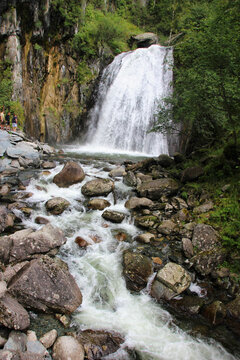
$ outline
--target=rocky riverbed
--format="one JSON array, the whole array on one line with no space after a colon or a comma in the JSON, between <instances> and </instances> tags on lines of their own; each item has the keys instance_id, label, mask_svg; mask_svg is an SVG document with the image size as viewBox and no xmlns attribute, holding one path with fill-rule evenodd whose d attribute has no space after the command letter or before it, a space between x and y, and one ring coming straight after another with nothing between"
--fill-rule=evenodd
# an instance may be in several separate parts
<instances>
[{"instance_id":1,"label":"rocky riverbed","mask_svg":"<svg viewBox=\"0 0 240 360\"><path fill-rule=\"evenodd\" d=\"M0 245L0 324L0 359L53 359L57 360L74 359L134 359L143 358L136 349L125 346L125 355L112 355L126 343L123 332L108 331L107 319L102 318L102 329L81 329L72 317L81 307L85 300L76 275L74 277L65 259L68 248L67 241L72 235L70 230L64 232L57 223L64 214L71 220L71 211L89 214L96 212L101 214L103 228L115 227L112 233L115 243L121 248L120 259L122 276L128 290L133 294L147 294L158 304L171 312L175 317L174 323L187 328L194 336L212 336L237 355L240 330L240 304L239 277L222 265L227 255L218 231L204 221L215 205L209 193L191 190L186 198L182 196L184 184L196 180L203 175L203 169L199 166L176 172L172 171L176 166L181 169L181 164L184 160L180 154L175 154L174 159L165 155L136 162L127 161L104 170L107 174L106 178L96 175L90 178L79 161L70 159L46 144L29 141L23 134L0 131L0 202L0 228L1 232ZM47 176L55 171L49 181L54 187L56 196L52 195L47 201L42 201L42 213L36 212L39 202L31 201L34 196L27 187L36 177L35 189L43 194L47 193L46 184L36 182L43 173ZM81 258L90 248L105 241L98 232L97 227L91 238L83 233L72 239ZM81 183L81 194L73 206L66 189L76 190ZM116 205L124 199L119 184L123 184L127 189L128 198L124 200L124 211ZM133 233L121 224L134 224L137 230ZM57 188L63 188L65 197L57 194ZM29 219L33 220L37 227L27 226ZM230 359L231 355L223 352L222 359Z\"/></svg>"}]
</instances>

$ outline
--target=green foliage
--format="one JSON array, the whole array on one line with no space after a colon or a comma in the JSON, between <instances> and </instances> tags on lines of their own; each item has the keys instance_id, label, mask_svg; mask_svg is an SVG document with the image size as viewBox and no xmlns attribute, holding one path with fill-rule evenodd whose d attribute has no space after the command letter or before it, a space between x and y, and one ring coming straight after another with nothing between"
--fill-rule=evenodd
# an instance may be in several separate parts
<instances>
[{"instance_id":1,"label":"green foliage","mask_svg":"<svg viewBox=\"0 0 240 360\"><path fill-rule=\"evenodd\" d=\"M238 2L229 0L219 1L215 0L209 3L205 1L193 5L189 11L185 13L181 20L181 30L185 35L175 47L174 90L172 99L165 99L165 103L159 107L159 117L154 129L155 131L164 130L168 131L170 125L168 119L174 119L173 127L181 122L181 131L189 135L191 133L192 147L211 143L232 137L236 145L240 129L239 115L240 111L240 80L239 76L240 70L240 54L239 50L240 32L240 23L237 15L240 7Z\"/></svg>"},{"instance_id":2,"label":"green foliage","mask_svg":"<svg viewBox=\"0 0 240 360\"><path fill-rule=\"evenodd\" d=\"M17 116L18 120L18 128L22 129L23 130L25 119L24 115L24 111L23 107L19 101L11 101L9 105L10 112L13 114L14 112Z\"/></svg>"},{"instance_id":3,"label":"green foliage","mask_svg":"<svg viewBox=\"0 0 240 360\"><path fill-rule=\"evenodd\" d=\"M42 46L37 43L34 44L34 49L38 51L42 50Z\"/></svg>"},{"instance_id":4,"label":"green foliage","mask_svg":"<svg viewBox=\"0 0 240 360\"><path fill-rule=\"evenodd\" d=\"M94 77L94 75L90 68L89 67L86 61L81 61L78 66L77 71L77 79L78 83L82 84L86 84L90 82Z\"/></svg>"},{"instance_id":5,"label":"green foliage","mask_svg":"<svg viewBox=\"0 0 240 360\"><path fill-rule=\"evenodd\" d=\"M5 106L6 109L9 105L10 105L12 93L12 82L11 63L8 61L0 61L0 107Z\"/></svg>"},{"instance_id":6,"label":"green foliage","mask_svg":"<svg viewBox=\"0 0 240 360\"><path fill-rule=\"evenodd\" d=\"M59 11L64 20L64 25L67 26L72 26L76 24L80 21L82 14L81 1L77 0L52 0L52 5L55 9Z\"/></svg>"},{"instance_id":7,"label":"green foliage","mask_svg":"<svg viewBox=\"0 0 240 360\"><path fill-rule=\"evenodd\" d=\"M114 54L116 54L129 49L127 42L131 35L141 32L137 27L125 20L115 13L104 13L103 11L94 9L90 4L86 10L85 22L79 31L75 36L73 40L73 46L76 51L86 59L99 55L100 51L103 47L109 47Z\"/></svg>"}]
</instances>

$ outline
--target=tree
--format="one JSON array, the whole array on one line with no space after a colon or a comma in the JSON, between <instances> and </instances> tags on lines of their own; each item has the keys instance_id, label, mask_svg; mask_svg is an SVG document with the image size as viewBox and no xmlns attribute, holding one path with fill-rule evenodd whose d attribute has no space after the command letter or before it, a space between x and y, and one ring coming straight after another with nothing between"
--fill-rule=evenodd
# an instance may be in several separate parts
<instances>
[{"instance_id":1,"label":"tree","mask_svg":"<svg viewBox=\"0 0 240 360\"><path fill-rule=\"evenodd\" d=\"M175 47L174 89L172 98L165 100L166 109L161 105L158 119L155 125L155 131L168 128L163 124L170 124L166 120L166 116L169 116L169 108L173 115L173 124L182 123L181 130L191 131L192 143L200 145L211 143L220 139L232 137L236 147L240 126L239 118L240 113L240 25L238 17L240 6L239 0L216 0L209 3L195 4L182 19L182 29L184 36Z\"/></svg>"}]
</instances>

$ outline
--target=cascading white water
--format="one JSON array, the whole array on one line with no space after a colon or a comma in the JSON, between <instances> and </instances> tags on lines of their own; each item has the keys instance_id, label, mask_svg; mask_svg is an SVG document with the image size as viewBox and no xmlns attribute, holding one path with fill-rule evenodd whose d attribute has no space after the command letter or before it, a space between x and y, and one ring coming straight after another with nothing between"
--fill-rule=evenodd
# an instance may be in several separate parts
<instances>
[{"instance_id":1,"label":"cascading white water","mask_svg":"<svg viewBox=\"0 0 240 360\"><path fill-rule=\"evenodd\" d=\"M171 89L172 75L172 48L157 45L153 45L148 48L142 48L129 52L118 55L110 65L104 70L100 84L96 104L90 114L89 120L90 124L87 136L87 143L95 147L102 147L110 150L117 149L120 151L135 151L153 155L158 155L162 153L168 154L168 147L166 137L158 133L148 133L152 126L154 116L157 111L159 102L170 93Z\"/></svg>"},{"instance_id":2,"label":"cascading white water","mask_svg":"<svg viewBox=\"0 0 240 360\"><path fill-rule=\"evenodd\" d=\"M119 242L113 235L112 231L126 231L133 239L139 230L132 223L129 211L124 206L125 201L129 194L130 189L120 181L115 182L116 190L121 196L116 205L112 205L109 209L123 212L127 215L123 223L104 226L105 221L101 216L103 211L86 211L83 205L85 199L81 192L82 185L96 176L106 178L108 174L105 169L107 163L87 165L82 167L87 175L83 182L63 189L52 182L53 176L61 170L61 164L48 175L43 175L37 180L32 180L26 191L34 195L26 200L35 205L35 210L29 218L23 220L26 227L38 228L42 227L34 222L36 216L43 215L50 220L52 224L61 228L68 237L68 241L62 248L62 257L67 263L80 288L83 295L83 302L75 315L75 322L82 330L87 328L120 332L126 341L117 353L104 358L111 360L131 360L125 348L136 349L140 360L238 360L236 358L223 349L221 345L213 341L208 343L204 341L192 338L174 325L171 315L154 302L152 298L144 291L137 295L131 294L126 288L125 282L122 276L122 252L130 246L128 242ZM62 196L72 202L69 210L58 216L46 214L45 202L55 196ZM90 243L86 250L80 250L73 240L79 235ZM96 244L91 238L96 235L102 240ZM106 198L110 203L114 203L113 195L109 194Z\"/></svg>"}]
</instances>

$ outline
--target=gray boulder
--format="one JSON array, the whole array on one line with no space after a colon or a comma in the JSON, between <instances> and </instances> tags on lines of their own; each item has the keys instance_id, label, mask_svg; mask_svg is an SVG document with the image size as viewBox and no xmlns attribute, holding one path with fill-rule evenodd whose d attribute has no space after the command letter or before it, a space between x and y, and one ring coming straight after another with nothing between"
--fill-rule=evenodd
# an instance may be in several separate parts
<instances>
[{"instance_id":1,"label":"gray boulder","mask_svg":"<svg viewBox=\"0 0 240 360\"><path fill-rule=\"evenodd\" d=\"M63 213L70 205L70 202L65 199L61 197L54 197L46 202L45 205L47 211L54 215L59 215Z\"/></svg>"},{"instance_id":2,"label":"gray boulder","mask_svg":"<svg viewBox=\"0 0 240 360\"><path fill-rule=\"evenodd\" d=\"M161 154L160 156L159 154L158 161L159 165L160 165L165 168L166 168L170 167L174 165L174 160L169 156L165 154Z\"/></svg>"},{"instance_id":3,"label":"gray boulder","mask_svg":"<svg viewBox=\"0 0 240 360\"><path fill-rule=\"evenodd\" d=\"M137 191L141 197L146 197L152 200L158 200L160 199L162 195L172 195L178 191L179 187L178 183L174 180L170 178L161 178L163 179L158 179L146 182L137 187Z\"/></svg>"},{"instance_id":4,"label":"gray boulder","mask_svg":"<svg viewBox=\"0 0 240 360\"><path fill-rule=\"evenodd\" d=\"M168 262L162 269L158 271L156 278L159 281L170 289L177 294L181 293L189 287L191 283L191 278L187 271L181 266L175 263L171 262Z\"/></svg>"},{"instance_id":5,"label":"gray boulder","mask_svg":"<svg viewBox=\"0 0 240 360\"><path fill-rule=\"evenodd\" d=\"M106 220L110 221L114 223L120 223L124 220L125 216L125 214L120 212L116 211L105 210L102 215L102 217Z\"/></svg>"},{"instance_id":6,"label":"gray boulder","mask_svg":"<svg viewBox=\"0 0 240 360\"><path fill-rule=\"evenodd\" d=\"M53 347L53 359L56 360L83 360L84 358L84 350L83 346L79 343L80 342L71 336L62 336L58 338Z\"/></svg>"},{"instance_id":7,"label":"gray boulder","mask_svg":"<svg viewBox=\"0 0 240 360\"><path fill-rule=\"evenodd\" d=\"M90 196L105 196L112 192L114 188L114 183L112 180L108 179L96 179L91 181L90 181L83 185L81 191L84 196L92 197Z\"/></svg>"},{"instance_id":8,"label":"gray boulder","mask_svg":"<svg viewBox=\"0 0 240 360\"><path fill-rule=\"evenodd\" d=\"M76 183L80 182L85 178L85 174L83 170L79 164L75 162L71 161L68 161L63 168L59 173L54 176L53 181L54 183L60 187L68 187Z\"/></svg>"},{"instance_id":9,"label":"gray boulder","mask_svg":"<svg viewBox=\"0 0 240 360\"><path fill-rule=\"evenodd\" d=\"M48 224L44 226L39 230L35 231L31 229L21 230L9 236L10 243L12 244L10 252L10 257L9 261L11 262L24 260L35 254L46 253L52 249L57 248L64 244L67 241L61 230L55 227L50 224Z\"/></svg>"},{"instance_id":10,"label":"gray boulder","mask_svg":"<svg viewBox=\"0 0 240 360\"><path fill-rule=\"evenodd\" d=\"M89 201L87 205L89 209L98 210L103 210L107 207L111 206L110 202L104 199L93 199Z\"/></svg>"},{"instance_id":11,"label":"gray boulder","mask_svg":"<svg viewBox=\"0 0 240 360\"><path fill-rule=\"evenodd\" d=\"M130 199L126 201L125 206L126 208L130 210L140 208L149 208L154 205L153 201L147 198L142 197L142 198L135 197L131 197Z\"/></svg>"},{"instance_id":12,"label":"gray boulder","mask_svg":"<svg viewBox=\"0 0 240 360\"><path fill-rule=\"evenodd\" d=\"M110 171L109 176L113 178L117 177L121 177L125 175L126 175L126 173L125 168L121 166L122 167L119 167L115 168Z\"/></svg>"},{"instance_id":13,"label":"gray boulder","mask_svg":"<svg viewBox=\"0 0 240 360\"><path fill-rule=\"evenodd\" d=\"M9 292L18 299L20 303L29 308L45 312L54 311L52 312L69 313L75 311L82 301L82 295L73 277L69 272L65 263L57 258L53 259L47 256L43 256L39 258L31 261L21 269L21 270L11 281L8 286Z\"/></svg>"},{"instance_id":14,"label":"gray boulder","mask_svg":"<svg viewBox=\"0 0 240 360\"><path fill-rule=\"evenodd\" d=\"M133 187L137 186L137 179L133 171L128 171L126 175L124 175L123 180L124 184L126 184L128 186Z\"/></svg>"},{"instance_id":15,"label":"gray boulder","mask_svg":"<svg viewBox=\"0 0 240 360\"><path fill-rule=\"evenodd\" d=\"M136 43L137 47L140 48L146 48L154 44L158 44L158 37L156 34L149 32L145 33L139 34L138 35L132 36L130 42L135 43Z\"/></svg>"},{"instance_id":16,"label":"gray boulder","mask_svg":"<svg viewBox=\"0 0 240 360\"><path fill-rule=\"evenodd\" d=\"M193 181L197 179L204 174L203 168L199 166L194 166L196 167L190 167L185 169L182 174L181 179L182 182L184 183L189 181Z\"/></svg>"},{"instance_id":17,"label":"gray boulder","mask_svg":"<svg viewBox=\"0 0 240 360\"><path fill-rule=\"evenodd\" d=\"M197 224L194 228L192 242L193 246L195 249L195 253L201 251L207 251L219 245L220 238L218 234L212 226L204 224Z\"/></svg>"},{"instance_id":18,"label":"gray boulder","mask_svg":"<svg viewBox=\"0 0 240 360\"><path fill-rule=\"evenodd\" d=\"M226 253L223 249L219 247L215 247L205 251L201 251L194 256L190 259L190 263L194 266L195 270L204 276L208 275L212 272L215 271L218 266L223 263L226 257Z\"/></svg>"},{"instance_id":19,"label":"gray boulder","mask_svg":"<svg viewBox=\"0 0 240 360\"><path fill-rule=\"evenodd\" d=\"M146 287L149 276L151 276L153 272L152 262L147 256L129 251L124 253L123 260L123 274L126 281L127 288L130 290L139 291Z\"/></svg>"}]
</instances>

